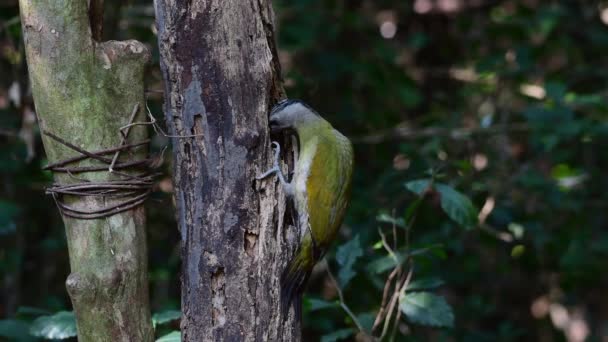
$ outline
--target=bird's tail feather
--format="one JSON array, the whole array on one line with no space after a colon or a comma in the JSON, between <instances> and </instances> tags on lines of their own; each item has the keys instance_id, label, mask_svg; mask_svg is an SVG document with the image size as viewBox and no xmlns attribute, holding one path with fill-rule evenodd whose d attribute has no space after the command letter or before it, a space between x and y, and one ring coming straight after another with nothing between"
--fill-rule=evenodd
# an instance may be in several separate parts
<instances>
[{"instance_id":1,"label":"bird's tail feather","mask_svg":"<svg viewBox=\"0 0 608 342\"><path fill-rule=\"evenodd\" d=\"M290 305L293 301L297 317L300 318L301 312L301 297L311 272L314 262L312 254L304 249L299 250L286 268L281 277L281 303L284 319L287 319Z\"/></svg>"}]
</instances>

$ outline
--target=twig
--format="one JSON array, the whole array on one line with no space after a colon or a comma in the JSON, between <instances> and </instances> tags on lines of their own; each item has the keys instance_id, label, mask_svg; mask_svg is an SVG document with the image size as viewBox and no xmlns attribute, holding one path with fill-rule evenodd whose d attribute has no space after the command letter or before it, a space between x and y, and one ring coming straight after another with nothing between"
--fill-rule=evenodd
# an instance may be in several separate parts
<instances>
[{"instance_id":1,"label":"twig","mask_svg":"<svg viewBox=\"0 0 608 342\"><path fill-rule=\"evenodd\" d=\"M119 146L122 146L121 147L125 145L127 141L131 126L127 125L127 127L123 129L126 131L124 133L122 128L121 127L119 131L122 137ZM114 166L120 154L121 150L120 149L116 151L108 169L108 170L111 174L113 171ZM134 120L136 115L139 110L139 103L136 103L133 109L129 120L129 124L133 123Z\"/></svg>"},{"instance_id":2,"label":"twig","mask_svg":"<svg viewBox=\"0 0 608 342\"><path fill-rule=\"evenodd\" d=\"M337 292L342 309L349 315L357 327L359 331L367 335L369 335L362 326L359 321L355 315L345 303L343 294L340 287L337 282L332 273L329 265L326 260L326 268L328 275L334 286Z\"/></svg>"},{"instance_id":3,"label":"twig","mask_svg":"<svg viewBox=\"0 0 608 342\"><path fill-rule=\"evenodd\" d=\"M388 244L386 237L380 228L378 226L378 233L380 234L382 243L384 248L386 249L389 254L394 260L398 265L400 263L395 252L393 250Z\"/></svg>"},{"instance_id":4,"label":"twig","mask_svg":"<svg viewBox=\"0 0 608 342\"><path fill-rule=\"evenodd\" d=\"M396 287L390 302L389 309L387 312L387 316L384 321L384 325L382 333L379 339L383 340L388 330L395 307L395 306L398 301L401 294L405 292L405 288L409 285L410 280L413 273L413 265L411 265L408 273L405 279L400 282L400 286Z\"/></svg>"},{"instance_id":5,"label":"twig","mask_svg":"<svg viewBox=\"0 0 608 342\"><path fill-rule=\"evenodd\" d=\"M380 308L376 317L372 328L372 332L376 330L385 317L386 315L386 308L390 286L393 282L393 279L402 271L400 266L393 269L393 270L387 279L384 286L383 295Z\"/></svg>"}]
</instances>

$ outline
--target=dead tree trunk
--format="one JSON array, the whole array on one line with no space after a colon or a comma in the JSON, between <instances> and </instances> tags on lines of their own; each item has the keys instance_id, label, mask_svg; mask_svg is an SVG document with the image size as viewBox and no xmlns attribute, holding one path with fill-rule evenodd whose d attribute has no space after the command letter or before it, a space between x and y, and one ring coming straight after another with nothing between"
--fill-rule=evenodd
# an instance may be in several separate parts
<instances>
[{"instance_id":1,"label":"dead tree trunk","mask_svg":"<svg viewBox=\"0 0 608 342\"><path fill-rule=\"evenodd\" d=\"M137 41L113 42L96 42L101 33L101 0L19 0L30 77L38 118L49 163L57 165L53 168L56 184L63 186L81 183L81 189L90 189L95 184L109 184L122 178L115 173L108 172L108 158L112 158L112 153L99 153L98 158L86 158L76 150L99 151L114 148L121 144L120 127L127 124L133 113L136 121L146 121L143 79L144 65L149 58L148 49ZM62 209L69 249L71 272L66 283L76 315L79 341L150 341L154 339L149 308L144 208L138 205L127 211L97 219L82 219L73 216L93 217L82 212L97 212L124 199L119 199L102 194L84 196L58 195L61 204L76 210ZM126 162L145 158L146 147L122 152L116 164L124 166ZM147 138L146 127L133 127L126 142L138 142ZM130 168L122 168L122 172L134 174ZM69 163L55 163L77 157Z\"/></svg>"},{"instance_id":2,"label":"dead tree trunk","mask_svg":"<svg viewBox=\"0 0 608 342\"><path fill-rule=\"evenodd\" d=\"M184 1L155 0L166 100L165 109L167 124L172 135L181 137L173 139L175 195L182 238L182 337L184 341L296 341L300 340L299 323L293 316L283 322L279 308L279 276L293 249L292 229L283 228L284 196L272 180L257 182L255 177L271 165L267 117L269 108L281 95L282 89L279 83L279 68L273 30L273 14L270 0L204 0Z\"/></svg>"}]
</instances>

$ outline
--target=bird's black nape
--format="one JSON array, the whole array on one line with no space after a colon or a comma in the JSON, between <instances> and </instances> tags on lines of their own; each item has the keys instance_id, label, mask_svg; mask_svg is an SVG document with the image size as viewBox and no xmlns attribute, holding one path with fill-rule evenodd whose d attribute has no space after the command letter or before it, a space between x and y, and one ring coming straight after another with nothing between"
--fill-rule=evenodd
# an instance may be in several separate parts
<instances>
[{"instance_id":1,"label":"bird's black nape","mask_svg":"<svg viewBox=\"0 0 608 342\"><path fill-rule=\"evenodd\" d=\"M271 115L282 110L288 106L294 104L299 103L304 105L308 107L303 101L296 99L289 99L287 98L280 101L273 107L271 111Z\"/></svg>"}]
</instances>

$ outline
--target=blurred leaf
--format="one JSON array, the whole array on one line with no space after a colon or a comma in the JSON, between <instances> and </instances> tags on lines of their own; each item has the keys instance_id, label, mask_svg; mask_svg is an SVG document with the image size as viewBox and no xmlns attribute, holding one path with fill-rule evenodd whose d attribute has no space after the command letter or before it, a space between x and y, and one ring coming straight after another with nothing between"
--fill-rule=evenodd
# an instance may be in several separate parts
<instances>
[{"instance_id":1,"label":"blurred leaf","mask_svg":"<svg viewBox=\"0 0 608 342\"><path fill-rule=\"evenodd\" d=\"M400 308L402 311L411 322L423 325L438 327L453 327L454 317L452 309L444 298L428 292L414 292L412 293L408 293L400 297Z\"/></svg>"},{"instance_id":2,"label":"blurred leaf","mask_svg":"<svg viewBox=\"0 0 608 342\"><path fill-rule=\"evenodd\" d=\"M427 277L429 278L416 279L410 282L407 288L407 291L413 291L428 290L436 288L441 286L446 283L440 278L436 277Z\"/></svg>"},{"instance_id":3,"label":"blurred leaf","mask_svg":"<svg viewBox=\"0 0 608 342\"><path fill-rule=\"evenodd\" d=\"M21 342L36 341L29 333L29 323L24 321L18 320L7 319L3 320L0 320L0 337L5 338L9 341Z\"/></svg>"},{"instance_id":4,"label":"blurred leaf","mask_svg":"<svg viewBox=\"0 0 608 342\"><path fill-rule=\"evenodd\" d=\"M158 338L156 341L157 342L181 342L181 332L179 331L174 331L170 333Z\"/></svg>"},{"instance_id":5,"label":"blurred leaf","mask_svg":"<svg viewBox=\"0 0 608 342\"><path fill-rule=\"evenodd\" d=\"M348 329L343 329L337 330L329 334L323 335L321 338L321 342L333 342L343 340L349 337L355 333L355 330L351 328L346 328Z\"/></svg>"},{"instance_id":6,"label":"blurred leaf","mask_svg":"<svg viewBox=\"0 0 608 342\"><path fill-rule=\"evenodd\" d=\"M410 181L405 184L405 187L409 190L418 195L421 196L428 190L429 190L432 183L431 179L422 179L420 180Z\"/></svg>"},{"instance_id":7,"label":"blurred leaf","mask_svg":"<svg viewBox=\"0 0 608 342\"><path fill-rule=\"evenodd\" d=\"M339 246L336 255L336 259L341 267L339 271L338 276L340 283L341 287L346 287L349 282L357 274L353 269L353 267L358 258L363 255L363 251L360 245L359 237L358 235L343 245Z\"/></svg>"},{"instance_id":8,"label":"blurred leaf","mask_svg":"<svg viewBox=\"0 0 608 342\"><path fill-rule=\"evenodd\" d=\"M169 310L158 313L155 313L152 317L153 326L166 323L173 321L178 320L181 318L181 311L177 310Z\"/></svg>"},{"instance_id":9,"label":"blurred leaf","mask_svg":"<svg viewBox=\"0 0 608 342\"><path fill-rule=\"evenodd\" d=\"M435 184L435 189L441 194L441 207L448 216L464 228L472 228L477 225L477 210L473 205L469 198L447 185L441 184Z\"/></svg>"},{"instance_id":10,"label":"blurred leaf","mask_svg":"<svg viewBox=\"0 0 608 342\"><path fill-rule=\"evenodd\" d=\"M305 307L311 312L313 311L322 310L328 308L333 308L338 306L335 302L324 301L326 300L315 298L305 297L304 302Z\"/></svg>"},{"instance_id":11,"label":"blurred leaf","mask_svg":"<svg viewBox=\"0 0 608 342\"><path fill-rule=\"evenodd\" d=\"M38 317L32 324L29 331L34 336L49 339L64 339L77 336L77 334L75 318L73 312L62 311L53 315Z\"/></svg>"}]
</instances>

